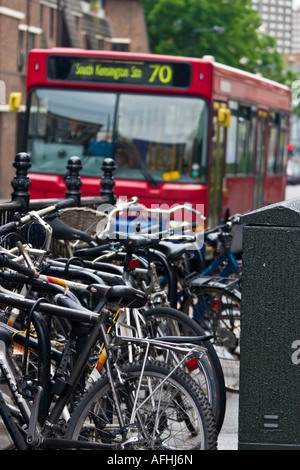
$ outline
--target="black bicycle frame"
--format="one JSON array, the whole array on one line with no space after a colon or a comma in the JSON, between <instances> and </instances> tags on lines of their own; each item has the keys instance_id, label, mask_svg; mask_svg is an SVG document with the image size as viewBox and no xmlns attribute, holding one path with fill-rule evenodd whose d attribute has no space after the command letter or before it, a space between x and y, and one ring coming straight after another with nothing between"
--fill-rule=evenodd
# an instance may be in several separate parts
<instances>
[{"instance_id":1,"label":"black bicycle frame","mask_svg":"<svg viewBox=\"0 0 300 470\"><path fill-rule=\"evenodd\" d=\"M44 388L41 397L38 408L39 423L45 425L41 436L27 436L27 440L34 443L40 441L40 447L46 448L58 446L59 440L59 447L65 447L69 448L77 447L87 448L85 443L62 442L58 439L47 438L69 400L82 374L84 367L88 360L91 351L101 336L101 327L107 322L108 314L103 309L106 301L104 299L101 310L101 314L64 307L54 305L42 302L37 307L40 312L34 312L32 316L34 323L38 330L38 341L31 341L29 346L39 354L39 379ZM65 383L59 398L54 405L49 415L50 397L51 390L50 377L50 369L48 374L47 371L51 360L50 338L46 331L46 322L41 318L40 314L62 317L91 324L91 329L81 353ZM19 429L12 422L9 411L3 399L1 402L1 417L3 413L4 420L18 449L24 449L24 437ZM33 300L15 297L5 293L0 293L0 304L16 307L27 311L35 307L36 302ZM99 444L95 447L104 448L112 448L112 446ZM23 334L20 340L25 343L26 341Z\"/></svg>"}]
</instances>

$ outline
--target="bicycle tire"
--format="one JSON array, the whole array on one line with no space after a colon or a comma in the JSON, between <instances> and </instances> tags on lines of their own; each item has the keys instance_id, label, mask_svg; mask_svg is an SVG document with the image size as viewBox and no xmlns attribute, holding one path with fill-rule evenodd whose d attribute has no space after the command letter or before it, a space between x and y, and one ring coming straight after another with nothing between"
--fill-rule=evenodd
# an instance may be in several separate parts
<instances>
[{"instance_id":1,"label":"bicycle tire","mask_svg":"<svg viewBox=\"0 0 300 470\"><path fill-rule=\"evenodd\" d=\"M240 342L240 325L241 295L240 291L229 291L223 286L212 286L199 287L193 291L193 297L186 297L181 307L181 311L190 316L208 333L214 335L213 344L220 360L224 374L226 390L239 393Z\"/></svg>"},{"instance_id":2,"label":"bicycle tire","mask_svg":"<svg viewBox=\"0 0 300 470\"><path fill-rule=\"evenodd\" d=\"M107 376L101 377L85 395L72 415L65 434L65 439L93 441L118 446L129 436L124 435L124 429L128 430L130 437L134 435L138 441L125 448L140 450L217 450L217 435L214 418L210 406L204 393L189 377L180 370L174 372L165 364L152 362L146 364L143 372L141 388L137 394L137 385L141 378L142 363L135 363L124 366L120 370L123 384L118 378L116 370L113 375L118 396L121 402L123 418L126 426L121 430L118 422L115 401L111 394L111 387ZM136 395L138 395L139 409L133 424L129 424L133 404ZM154 390L158 385L158 390L150 397L149 390ZM163 387L159 386L163 381Z\"/></svg>"},{"instance_id":3,"label":"bicycle tire","mask_svg":"<svg viewBox=\"0 0 300 470\"><path fill-rule=\"evenodd\" d=\"M200 344L205 347L207 352L202 357L198 359L198 367L190 373L205 392L211 405L213 413L215 417L217 432L219 433L222 427L224 419L226 407L226 392L224 376L220 361L213 346L210 341L204 341ZM147 333L148 337L163 336L203 336L207 333L197 323L182 312L176 309L163 307L158 307L144 311L144 315L147 327ZM188 371L185 364L186 372Z\"/></svg>"}]
</instances>

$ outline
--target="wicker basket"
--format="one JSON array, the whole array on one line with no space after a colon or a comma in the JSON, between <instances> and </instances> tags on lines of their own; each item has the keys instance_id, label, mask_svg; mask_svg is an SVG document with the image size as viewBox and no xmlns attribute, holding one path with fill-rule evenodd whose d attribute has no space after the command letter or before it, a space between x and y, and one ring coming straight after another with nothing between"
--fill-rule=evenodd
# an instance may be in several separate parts
<instances>
[{"instance_id":1,"label":"wicker basket","mask_svg":"<svg viewBox=\"0 0 300 470\"><path fill-rule=\"evenodd\" d=\"M61 220L68 225L74 228L85 232L91 235L95 235L97 226L100 221L108 215L104 213L91 208L69 208L64 210L60 216L60 220ZM87 244L81 241L67 242L63 240L54 240L53 238L51 246L51 251L53 258L64 257L68 257L72 255L73 249L78 249L87 246Z\"/></svg>"}]
</instances>

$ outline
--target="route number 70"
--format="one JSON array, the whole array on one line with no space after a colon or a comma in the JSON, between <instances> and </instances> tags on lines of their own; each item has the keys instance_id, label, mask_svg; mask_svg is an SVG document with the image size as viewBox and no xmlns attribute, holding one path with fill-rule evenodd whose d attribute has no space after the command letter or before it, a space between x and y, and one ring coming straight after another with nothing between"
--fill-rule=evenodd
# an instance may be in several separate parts
<instances>
[{"instance_id":1,"label":"route number 70","mask_svg":"<svg viewBox=\"0 0 300 470\"><path fill-rule=\"evenodd\" d=\"M172 69L170 66L166 65L153 64L153 65L148 66L153 69L153 71L150 77L149 82L152 83L156 81L158 79L161 83L165 84L169 83L172 79Z\"/></svg>"}]
</instances>

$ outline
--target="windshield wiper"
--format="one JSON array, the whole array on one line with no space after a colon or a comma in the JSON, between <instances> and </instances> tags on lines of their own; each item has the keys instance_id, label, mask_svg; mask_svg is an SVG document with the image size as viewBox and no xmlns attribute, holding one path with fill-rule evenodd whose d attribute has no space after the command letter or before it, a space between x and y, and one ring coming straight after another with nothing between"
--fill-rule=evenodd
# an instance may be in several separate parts
<instances>
[{"instance_id":1,"label":"windshield wiper","mask_svg":"<svg viewBox=\"0 0 300 470\"><path fill-rule=\"evenodd\" d=\"M155 180L146 166L143 160L140 160L140 165L138 168L145 178L146 181L154 187L158 187L160 183Z\"/></svg>"}]
</instances>

